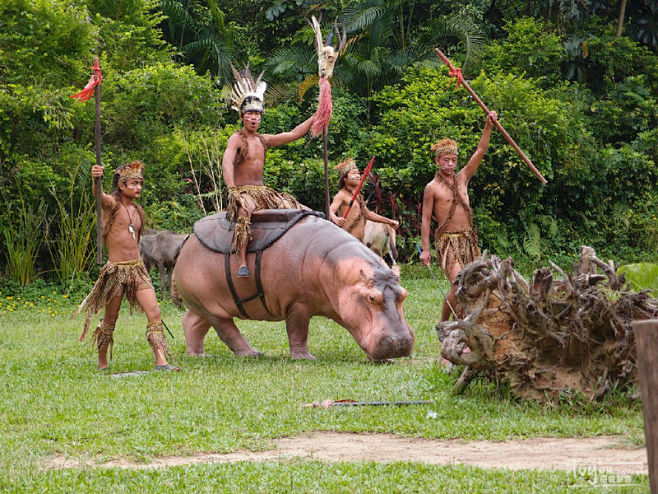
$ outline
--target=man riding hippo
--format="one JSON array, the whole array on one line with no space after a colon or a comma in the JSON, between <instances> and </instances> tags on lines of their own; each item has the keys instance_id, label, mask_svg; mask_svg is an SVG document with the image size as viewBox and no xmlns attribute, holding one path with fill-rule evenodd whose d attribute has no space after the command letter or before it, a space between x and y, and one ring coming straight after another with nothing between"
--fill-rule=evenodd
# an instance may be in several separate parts
<instances>
[{"instance_id":1,"label":"man riding hippo","mask_svg":"<svg viewBox=\"0 0 658 494\"><path fill-rule=\"evenodd\" d=\"M204 338L212 325L220 338L237 356L255 356L261 354L243 336L234 322L234 318L271 321L285 320L291 357L295 359L312 359L307 343L310 317L320 315L331 319L347 329L370 359L383 360L410 355L415 337L404 317L402 304L407 292L400 284L399 277L386 266L378 256L354 237L312 211L256 211L253 218L254 240L248 249L256 247L263 233L261 218L266 215L268 228L273 224L271 217L290 218L293 224L264 250L249 254L254 275L247 278L234 278L229 274L237 268L238 259L228 254L231 233L221 243L221 250L215 249L214 240L222 237L216 229L223 213L201 219L195 224L194 233L181 249L174 272L175 286L189 310L182 319L188 355L204 355Z\"/></svg>"},{"instance_id":2,"label":"man riding hippo","mask_svg":"<svg viewBox=\"0 0 658 494\"><path fill-rule=\"evenodd\" d=\"M238 277L249 277L251 274L246 262L247 245L251 239L251 216L254 211L264 209L300 209L304 208L295 198L288 194L277 192L263 184L263 172L267 148L286 144L302 137L309 131L314 121L315 114L289 132L272 135L257 133L264 109L263 100L266 84L262 79L262 73L255 82L248 68L241 74L232 67L236 82L232 92L233 108L239 113L243 126L229 138L222 162L222 171L229 195L227 208L229 220L235 223L232 251L237 253L239 261Z\"/></svg>"}]
</instances>

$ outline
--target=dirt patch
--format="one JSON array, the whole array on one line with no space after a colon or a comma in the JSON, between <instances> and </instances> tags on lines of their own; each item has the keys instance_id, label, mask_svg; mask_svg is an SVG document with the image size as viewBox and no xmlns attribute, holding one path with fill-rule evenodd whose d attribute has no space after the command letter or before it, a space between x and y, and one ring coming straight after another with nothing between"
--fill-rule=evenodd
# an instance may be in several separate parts
<instances>
[{"instance_id":1,"label":"dirt patch","mask_svg":"<svg viewBox=\"0 0 658 494\"><path fill-rule=\"evenodd\" d=\"M547 470L552 469L571 471L589 469L624 475L648 473L646 448L629 449L620 445L621 438L617 436L602 436L591 438L536 438L524 440L499 442L483 441L439 440L400 437L388 434L358 434L327 432L318 432L313 434L275 440L275 449L261 452L238 451L226 454L209 453L183 457L177 456L163 457L151 463L136 463L121 459L100 463L85 463L62 456L55 457L49 463L50 469L73 468L88 466L104 468L118 467L136 469L157 468L205 463L217 463L247 461L319 460L332 462L369 461L383 462L408 461L445 465L462 464L484 468L525 469Z\"/></svg>"}]
</instances>

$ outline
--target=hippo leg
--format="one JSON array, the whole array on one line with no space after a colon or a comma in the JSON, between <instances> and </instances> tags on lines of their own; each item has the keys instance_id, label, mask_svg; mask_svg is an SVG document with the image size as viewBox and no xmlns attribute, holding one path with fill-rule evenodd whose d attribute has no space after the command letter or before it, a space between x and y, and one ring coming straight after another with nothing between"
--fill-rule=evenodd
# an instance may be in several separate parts
<instances>
[{"instance_id":1,"label":"hippo leg","mask_svg":"<svg viewBox=\"0 0 658 494\"><path fill-rule=\"evenodd\" d=\"M204 356L204 339L210 327L210 322L201 316L189 310L188 310L183 318L183 326L186 345L188 355L193 356Z\"/></svg>"},{"instance_id":2,"label":"hippo leg","mask_svg":"<svg viewBox=\"0 0 658 494\"><path fill-rule=\"evenodd\" d=\"M309 353L307 341L310 317L307 311L303 310L293 310L286 320L286 329L288 334L290 354L293 359L304 359L315 360L315 357Z\"/></svg>"},{"instance_id":3,"label":"hippo leg","mask_svg":"<svg viewBox=\"0 0 658 494\"><path fill-rule=\"evenodd\" d=\"M209 319L215 329L218 336L233 352L235 355L242 356L260 356L264 354L251 346L241 333L234 323L232 318L209 317Z\"/></svg>"}]
</instances>

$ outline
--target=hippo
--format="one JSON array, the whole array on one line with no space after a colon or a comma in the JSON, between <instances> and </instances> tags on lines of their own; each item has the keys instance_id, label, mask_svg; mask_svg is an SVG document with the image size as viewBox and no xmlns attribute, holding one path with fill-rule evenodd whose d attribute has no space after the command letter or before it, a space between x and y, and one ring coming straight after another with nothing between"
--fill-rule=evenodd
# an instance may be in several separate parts
<instances>
[{"instance_id":1,"label":"hippo","mask_svg":"<svg viewBox=\"0 0 658 494\"><path fill-rule=\"evenodd\" d=\"M188 355L204 355L204 337L212 324L220 339L238 356L262 355L242 335L234 322L234 318L271 321L285 320L291 358L296 359L315 359L308 351L307 339L310 317L316 315L328 317L349 331L370 360L378 361L411 355L415 336L404 317L402 304L408 293L399 283L399 277L388 268L381 259L353 236L324 218L322 213L294 210L264 210L254 212L252 218L252 234L254 239L249 243L247 261L252 275L248 278L237 278L238 258L230 254L230 227L224 213L207 217L196 222L194 232L181 249L174 271L175 289L189 309L182 320Z\"/></svg>"}]
</instances>

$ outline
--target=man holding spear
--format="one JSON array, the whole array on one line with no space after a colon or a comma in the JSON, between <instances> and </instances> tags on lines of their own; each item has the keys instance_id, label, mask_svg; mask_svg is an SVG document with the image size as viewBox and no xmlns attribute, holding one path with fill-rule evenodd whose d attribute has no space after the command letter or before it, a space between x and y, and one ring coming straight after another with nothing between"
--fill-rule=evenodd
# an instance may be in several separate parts
<instances>
[{"instance_id":1,"label":"man holding spear","mask_svg":"<svg viewBox=\"0 0 658 494\"><path fill-rule=\"evenodd\" d=\"M374 156L362 178L353 158L349 158L335 167L340 173L339 184L340 190L334 197L329 212L331 221L347 231L363 242L365 231L366 220L387 224L397 230L398 222L379 215L368 209L360 191L374 160Z\"/></svg>"},{"instance_id":2,"label":"man holding spear","mask_svg":"<svg viewBox=\"0 0 658 494\"><path fill-rule=\"evenodd\" d=\"M458 155L457 143L450 139L441 139L430 148L435 154L435 159L438 169L433 180L426 185L423 199L421 232L422 244L421 262L429 267L430 262L430 225L433 214L440 223L434 233L436 253L442 270L451 283L451 288L443 304L441 321L447 321L451 313L451 308L456 306L454 281L462 268L480 256L477 244L477 236L473 226L472 211L469 203L468 184L483 158L489 145L491 131L497 118L496 112L492 111L488 114L483 133L476 150L464 168L455 174Z\"/></svg>"},{"instance_id":3,"label":"man holding spear","mask_svg":"<svg viewBox=\"0 0 658 494\"><path fill-rule=\"evenodd\" d=\"M107 246L109 260L101 270L99 278L91 292L83 301L73 315L77 315L86 309L87 315L80 341L85 338L93 316L104 308L104 316L94 331L92 337L98 352L98 369L104 371L109 369L107 354L109 348L111 360L114 341L114 329L124 294L129 302L131 310L138 305L146 312L148 319L146 337L153 350L156 370L181 370L167 363L167 357L170 353L163 330L163 325L156 295L140 255L139 241L144 225L144 211L132 201L140 196L143 183L142 163L138 161L123 165L115 171L113 182L116 191L111 195L105 194L102 189L103 168L101 158L100 85L103 80L98 58L94 58L93 74L84 89L71 97L82 103L95 95L95 140L96 164L92 167L93 191L96 198L97 226L97 262L102 265L102 248L104 240Z\"/></svg>"},{"instance_id":4,"label":"man holding spear","mask_svg":"<svg viewBox=\"0 0 658 494\"><path fill-rule=\"evenodd\" d=\"M315 114L290 131L273 135L258 133L264 108L264 99L266 84L262 79L262 73L255 81L248 67L241 73L232 68L235 81L232 93L232 108L238 112L243 124L242 128L229 138L222 160L222 173L229 192L228 217L235 225L231 251L237 254L239 260L238 277L250 277L251 273L247 265L246 254L248 244L251 238L251 215L254 211L262 209L298 209L307 208L290 195L277 192L263 184L263 172L267 148L289 143L309 133L313 137L324 134L325 186L325 200L328 206L327 159L327 130L332 112L331 89L328 80L332 74L337 55L331 46L323 44L319 22L312 16L312 25L316 38L316 47L318 51L319 82L320 88L318 107Z\"/></svg>"},{"instance_id":5,"label":"man holding spear","mask_svg":"<svg viewBox=\"0 0 658 494\"><path fill-rule=\"evenodd\" d=\"M421 262L429 267L431 257L429 243L430 223L433 215L438 219L439 225L435 232L435 247L441 268L451 283L451 289L443 303L441 321L447 321L456 303L454 282L460 270L480 255L477 244L477 238L473 223L467 188L470 180L477 169L489 145L491 131L494 125L544 186L547 181L498 121L496 111L490 111L464 79L460 68L455 68L447 57L438 49L434 50L449 69L449 75L457 80L457 90L461 84L487 116L485 127L478 147L466 166L455 175L458 154L456 142L450 139L444 139L433 145L431 149L435 154L435 161L439 168L434 178L425 188L423 201L421 233L422 243Z\"/></svg>"}]
</instances>

